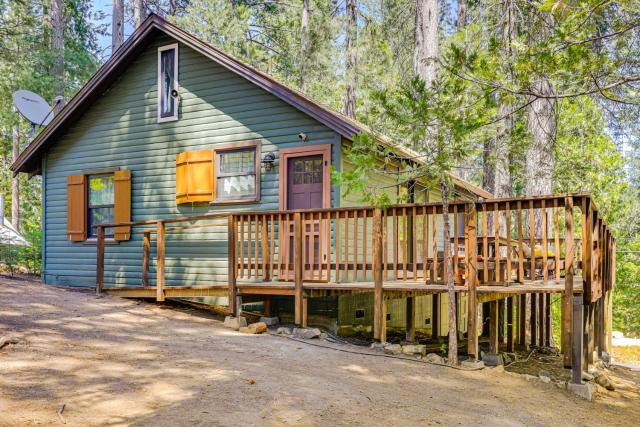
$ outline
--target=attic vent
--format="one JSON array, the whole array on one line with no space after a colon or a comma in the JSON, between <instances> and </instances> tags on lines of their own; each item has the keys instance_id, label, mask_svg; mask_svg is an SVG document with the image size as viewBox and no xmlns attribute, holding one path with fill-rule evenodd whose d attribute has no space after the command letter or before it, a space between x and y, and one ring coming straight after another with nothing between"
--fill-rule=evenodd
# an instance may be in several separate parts
<instances>
[{"instance_id":1,"label":"attic vent","mask_svg":"<svg viewBox=\"0 0 640 427\"><path fill-rule=\"evenodd\" d=\"M426 318L425 321L425 325L429 325L431 324L431 320L430 318Z\"/></svg>"}]
</instances>

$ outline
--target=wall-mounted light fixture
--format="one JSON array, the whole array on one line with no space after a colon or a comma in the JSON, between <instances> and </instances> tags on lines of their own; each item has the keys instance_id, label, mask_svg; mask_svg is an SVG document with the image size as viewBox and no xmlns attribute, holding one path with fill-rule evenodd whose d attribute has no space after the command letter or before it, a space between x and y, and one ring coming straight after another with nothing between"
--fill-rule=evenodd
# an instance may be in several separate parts
<instances>
[{"instance_id":1,"label":"wall-mounted light fixture","mask_svg":"<svg viewBox=\"0 0 640 427\"><path fill-rule=\"evenodd\" d=\"M272 171L271 170L275 161L276 155L272 152L267 152L264 156L262 160L262 163L266 172Z\"/></svg>"}]
</instances>

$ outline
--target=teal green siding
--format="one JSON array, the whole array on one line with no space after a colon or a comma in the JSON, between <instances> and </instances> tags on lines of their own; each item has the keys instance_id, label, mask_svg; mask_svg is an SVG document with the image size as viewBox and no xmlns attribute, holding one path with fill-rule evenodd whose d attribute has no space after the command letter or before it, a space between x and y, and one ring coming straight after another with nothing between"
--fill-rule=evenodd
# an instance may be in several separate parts
<instances>
[{"instance_id":1,"label":"teal green siding","mask_svg":"<svg viewBox=\"0 0 640 427\"><path fill-rule=\"evenodd\" d=\"M175 155L183 151L209 148L219 143L257 139L263 140L262 153L302 144L296 135L304 131L310 138L304 145L333 143L332 162L336 169L340 168L340 138L338 134L286 103L181 44L179 48L179 79L181 98L178 121L157 124L156 93L157 47L174 42L166 37L149 46L100 99L56 141L43 160L44 210L44 278L47 283L86 286L95 285L96 247L87 244L70 242L66 239L66 177L94 168L115 167L132 170L132 221L233 210L277 209L279 201L278 188L278 167L261 174L261 202L253 205L175 205ZM226 228L168 233L166 272L167 285L190 284L200 285L227 280ZM140 234L134 233L130 241L106 247L106 263L105 280L107 286L140 285L142 243ZM339 203L339 188L334 186L331 193L334 206ZM152 244L152 257L155 256L155 238ZM154 279L155 269L152 265L150 277Z\"/></svg>"}]
</instances>

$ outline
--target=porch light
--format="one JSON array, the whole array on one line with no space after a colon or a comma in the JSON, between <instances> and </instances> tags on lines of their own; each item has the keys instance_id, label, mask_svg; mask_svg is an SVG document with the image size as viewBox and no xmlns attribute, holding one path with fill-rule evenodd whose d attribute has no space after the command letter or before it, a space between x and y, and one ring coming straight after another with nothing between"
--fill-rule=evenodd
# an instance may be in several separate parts
<instances>
[{"instance_id":1,"label":"porch light","mask_svg":"<svg viewBox=\"0 0 640 427\"><path fill-rule=\"evenodd\" d=\"M262 160L262 163L266 172L272 171L271 170L275 161L275 154L272 152L267 152L264 156Z\"/></svg>"}]
</instances>

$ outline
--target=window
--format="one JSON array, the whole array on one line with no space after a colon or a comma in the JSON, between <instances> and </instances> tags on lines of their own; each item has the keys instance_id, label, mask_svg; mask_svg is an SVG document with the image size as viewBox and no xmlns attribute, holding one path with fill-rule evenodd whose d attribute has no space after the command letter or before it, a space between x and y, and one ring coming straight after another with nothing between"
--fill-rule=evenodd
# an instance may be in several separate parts
<instances>
[{"instance_id":1,"label":"window","mask_svg":"<svg viewBox=\"0 0 640 427\"><path fill-rule=\"evenodd\" d=\"M215 201L255 201L259 199L259 151L257 143L251 142L232 145L227 148L215 147Z\"/></svg>"},{"instance_id":2,"label":"window","mask_svg":"<svg viewBox=\"0 0 640 427\"><path fill-rule=\"evenodd\" d=\"M177 97L173 96L172 92L178 88L178 84L177 80L178 74L178 44L173 44L158 48L158 122L177 120L178 116L178 101Z\"/></svg>"},{"instance_id":3,"label":"window","mask_svg":"<svg viewBox=\"0 0 640 427\"><path fill-rule=\"evenodd\" d=\"M87 226L88 224L87 235L90 237L97 237L97 231L93 226L99 224L114 223L114 204L115 186L113 174L102 174L100 175L91 175L88 177L87 196ZM113 228L105 228L105 236L113 237Z\"/></svg>"}]
</instances>

